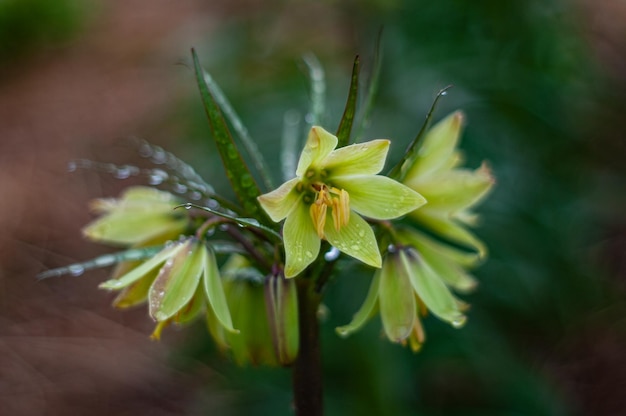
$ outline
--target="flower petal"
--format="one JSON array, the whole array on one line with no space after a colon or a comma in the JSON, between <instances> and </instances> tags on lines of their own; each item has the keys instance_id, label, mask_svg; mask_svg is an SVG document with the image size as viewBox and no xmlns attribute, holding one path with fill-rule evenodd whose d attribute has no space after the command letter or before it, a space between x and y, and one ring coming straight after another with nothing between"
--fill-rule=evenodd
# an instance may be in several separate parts
<instances>
[{"instance_id":1,"label":"flower petal","mask_svg":"<svg viewBox=\"0 0 626 416\"><path fill-rule=\"evenodd\" d=\"M462 112L458 111L451 114L436 124L428 131L420 148L417 158L409 169L405 177L407 181L426 176L450 165L450 159L457 157L455 150L459 138L464 117Z\"/></svg>"},{"instance_id":2,"label":"flower petal","mask_svg":"<svg viewBox=\"0 0 626 416\"><path fill-rule=\"evenodd\" d=\"M426 203L426 199L421 195L410 188L394 180L384 176L364 175L365 176L341 177L333 180L333 185L348 192L350 199L350 207L355 211L367 217L378 219L392 219L406 214L416 209Z\"/></svg>"},{"instance_id":3,"label":"flower petal","mask_svg":"<svg viewBox=\"0 0 626 416\"><path fill-rule=\"evenodd\" d=\"M420 233L404 230L398 232L398 236L404 244L410 244L421 254L424 260L443 281L449 286L461 292L470 292L477 286L477 281L465 271L459 262L455 261L457 257L466 260L463 256L467 254L458 252L456 257L450 254L458 251L450 247L445 247L431 239ZM475 263L478 259L477 254L471 254Z\"/></svg>"},{"instance_id":4,"label":"flower petal","mask_svg":"<svg viewBox=\"0 0 626 416\"><path fill-rule=\"evenodd\" d=\"M408 272L397 255L389 255L382 266L379 293L379 301L381 318L386 335L393 342L400 342L406 339L411 333L414 326L417 313L417 306L413 288L409 279Z\"/></svg>"},{"instance_id":5,"label":"flower petal","mask_svg":"<svg viewBox=\"0 0 626 416\"><path fill-rule=\"evenodd\" d=\"M197 289L202 271L202 247L198 241L190 239L183 244L184 248L177 253L162 267L149 292L149 314L157 321L164 321L180 311L192 298Z\"/></svg>"},{"instance_id":6,"label":"flower petal","mask_svg":"<svg viewBox=\"0 0 626 416\"><path fill-rule=\"evenodd\" d=\"M165 248L153 257L130 271L119 278L111 279L100 284L98 288L112 290L118 290L130 285L140 279L163 263L169 258L176 255L179 251L183 249L184 244L179 243Z\"/></svg>"},{"instance_id":7,"label":"flower petal","mask_svg":"<svg viewBox=\"0 0 626 416\"><path fill-rule=\"evenodd\" d=\"M385 139L380 139L346 146L333 151L324 161L324 167L327 171L330 177L337 176L344 176L377 174L383 169L390 144L390 141Z\"/></svg>"},{"instance_id":8,"label":"flower petal","mask_svg":"<svg viewBox=\"0 0 626 416\"><path fill-rule=\"evenodd\" d=\"M494 185L494 179L487 166L483 164L483 166L475 171L471 171L467 169L459 169L442 173L434 176L430 176L428 180L415 184L408 182L404 182L409 186L424 195L428 201L428 205L423 208L427 211L444 211L452 213L458 212L471 207L475 205L483 199Z\"/></svg>"},{"instance_id":9,"label":"flower petal","mask_svg":"<svg viewBox=\"0 0 626 416\"><path fill-rule=\"evenodd\" d=\"M320 241L310 216L309 212L309 208L306 204L299 203L290 213L285 222L283 230L284 243L286 259L285 263L285 276L289 278L295 276L304 270L309 264L313 262L319 253L320 245Z\"/></svg>"},{"instance_id":10,"label":"flower petal","mask_svg":"<svg viewBox=\"0 0 626 416\"><path fill-rule=\"evenodd\" d=\"M308 138L299 160L296 172L297 177L302 177L312 165L317 166L337 147L338 140L335 136L318 126L313 126L309 133Z\"/></svg>"},{"instance_id":11,"label":"flower petal","mask_svg":"<svg viewBox=\"0 0 626 416\"><path fill-rule=\"evenodd\" d=\"M409 277L411 283L415 291L430 311L442 320L450 322L453 326L458 327L462 326L466 319L459 309L459 303L451 293L445 284L433 270L420 256L414 249L400 251L400 258Z\"/></svg>"},{"instance_id":12,"label":"flower petal","mask_svg":"<svg viewBox=\"0 0 626 416\"><path fill-rule=\"evenodd\" d=\"M213 250L209 247L202 251L203 276L204 290L208 301L209 307L213 312L219 323L230 332L240 332L233 328L232 321L226 298L222 284L216 259Z\"/></svg>"},{"instance_id":13,"label":"flower petal","mask_svg":"<svg viewBox=\"0 0 626 416\"><path fill-rule=\"evenodd\" d=\"M326 239L334 246L341 251L371 266L379 268L382 262L375 235L373 231L366 221L357 214L353 212L350 216L348 224L343 226L338 230L335 229L333 221L327 220L324 231Z\"/></svg>"},{"instance_id":14,"label":"flower petal","mask_svg":"<svg viewBox=\"0 0 626 416\"><path fill-rule=\"evenodd\" d=\"M102 217L92 222L83 229L83 235L90 240L125 246L141 243L147 240L159 237L163 234L182 233L187 224L187 218L177 213L173 213L172 208L168 208L168 212L152 212L132 211L128 212L122 211L109 214Z\"/></svg>"},{"instance_id":15,"label":"flower petal","mask_svg":"<svg viewBox=\"0 0 626 416\"><path fill-rule=\"evenodd\" d=\"M472 233L466 229L463 225L458 223L451 218L431 214L421 209L412 213L411 216L434 232L438 234L445 239L461 244L478 252L479 258L486 258L488 251L486 245Z\"/></svg>"},{"instance_id":16,"label":"flower petal","mask_svg":"<svg viewBox=\"0 0 626 416\"><path fill-rule=\"evenodd\" d=\"M336 328L336 332L342 337L347 337L358 330L371 318L375 311L376 302L378 299L380 276L380 270L377 270L370 285L369 290L363 303L359 310L355 313L351 322L346 325Z\"/></svg>"},{"instance_id":17,"label":"flower petal","mask_svg":"<svg viewBox=\"0 0 626 416\"><path fill-rule=\"evenodd\" d=\"M282 185L275 190L262 195L257 198L262 207L268 214L273 221L278 222L285 218L291 211L298 202L301 195L295 188L300 179L298 178L294 178L282 184Z\"/></svg>"}]
</instances>

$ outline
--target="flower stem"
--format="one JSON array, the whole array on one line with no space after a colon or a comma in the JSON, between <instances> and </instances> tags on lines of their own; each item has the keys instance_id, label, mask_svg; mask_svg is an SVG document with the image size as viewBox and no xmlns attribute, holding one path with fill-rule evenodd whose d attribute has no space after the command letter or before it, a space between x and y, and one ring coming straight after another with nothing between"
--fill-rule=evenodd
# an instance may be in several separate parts
<instances>
[{"instance_id":1,"label":"flower stem","mask_svg":"<svg viewBox=\"0 0 626 416\"><path fill-rule=\"evenodd\" d=\"M321 299L320 295L315 289L315 280L310 278L298 278L297 284L300 336L299 354L292 368L295 415L300 416L321 416L323 412L322 387L322 367L318 317L317 312Z\"/></svg>"}]
</instances>

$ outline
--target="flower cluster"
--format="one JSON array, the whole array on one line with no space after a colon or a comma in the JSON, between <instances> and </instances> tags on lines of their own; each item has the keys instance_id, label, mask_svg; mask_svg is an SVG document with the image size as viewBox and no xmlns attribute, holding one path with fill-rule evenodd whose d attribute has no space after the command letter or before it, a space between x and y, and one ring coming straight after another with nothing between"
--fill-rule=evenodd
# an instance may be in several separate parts
<instances>
[{"instance_id":1,"label":"flower cluster","mask_svg":"<svg viewBox=\"0 0 626 416\"><path fill-rule=\"evenodd\" d=\"M100 284L101 289L119 292L113 303L117 308L128 308L147 303L150 316L157 324L151 337L158 339L167 324L183 325L203 316L218 348L229 352L237 363L288 365L297 359L302 337L310 328L300 331L301 318L315 321L314 313L319 304L323 286L337 269L335 260L348 261L354 259L374 269L370 291L351 322L336 331L346 336L362 327L378 308L386 336L393 342L410 345L416 352L426 340L421 319L429 312L456 327L464 325L467 306L452 293L469 291L477 285L475 279L467 272L486 256L486 246L467 229L479 220L472 210L488 193L495 182L486 164L473 171L461 167L461 155L457 148L463 119L461 112L451 114L413 142L400 162L386 175L382 174L391 142L385 139L349 144L359 83L351 84L345 111L335 136L320 126L311 126L293 177L274 190L267 166L220 91L202 69L194 53L194 68L214 139L237 202L218 195L188 165L158 147L156 160L173 174L160 175L159 185L164 185L163 178L174 178L174 189L208 206L194 205L170 193L150 187L130 187L118 199L97 199L91 207L100 216L83 229L84 236L93 241L124 247L127 251L44 273L48 277L118 263L110 279ZM256 168L254 173L246 163L223 115L230 119ZM322 244L333 249L332 261L320 254ZM358 78L358 60L354 61L353 82ZM258 177L266 185L264 189L255 182Z\"/></svg>"},{"instance_id":2,"label":"flower cluster","mask_svg":"<svg viewBox=\"0 0 626 416\"><path fill-rule=\"evenodd\" d=\"M379 308L385 334L391 342L408 343L414 351L418 351L426 338L419 318L429 312L456 327L461 327L467 321L464 312L469 306L452 295L451 288L459 292L470 292L476 285L475 279L468 274L467 270L475 266L487 253L483 243L467 230L466 226L476 224L478 217L469 210L479 203L487 194L494 184L494 180L485 164L474 172L460 167L461 157L457 147L462 125L463 115L459 111L445 118L429 130L419 148L415 160L411 160L403 180L404 184L423 195L427 201L425 205L409 214L410 221L406 224L399 224L390 232L388 245L382 267L375 275L365 302L349 324L336 329L340 335L346 336L362 327L371 315L375 307ZM455 245L463 245L474 252L461 249Z\"/></svg>"}]
</instances>

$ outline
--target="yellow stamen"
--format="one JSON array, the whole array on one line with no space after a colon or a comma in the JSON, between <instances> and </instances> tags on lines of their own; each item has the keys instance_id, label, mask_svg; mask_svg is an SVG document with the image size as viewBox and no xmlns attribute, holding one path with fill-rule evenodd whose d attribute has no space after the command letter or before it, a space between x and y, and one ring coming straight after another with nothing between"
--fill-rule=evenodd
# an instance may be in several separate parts
<instances>
[{"instance_id":1,"label":"yellow stamen","mask_svg":"<svg viewBox=\"0 0 626 416\"><path fill-rule=\"evenodd\" d=\"M331 206L331 213L335 229L338 231L349 223L350 214L349 195L347 191L328 186L324 184L313 184L313 189L317 191L316 199L310 208L310 214L319 237L324 239L324 229L326 221L327 208Z\"/></svg>"}]
</instances>

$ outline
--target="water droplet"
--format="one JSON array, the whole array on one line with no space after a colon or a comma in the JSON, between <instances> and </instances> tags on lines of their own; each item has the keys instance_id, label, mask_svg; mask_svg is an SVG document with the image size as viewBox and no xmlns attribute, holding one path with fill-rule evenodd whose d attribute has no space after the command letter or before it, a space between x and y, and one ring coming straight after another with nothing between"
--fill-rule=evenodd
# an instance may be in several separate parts
<instances>
[{"instance_id":1,"label":"water droplet","mask_svg":"<svg viewBox=\"0 0 626 416\"><path fill-rule=\"evenodd\" d=\"M360 230L358 233L358 236L362 238L363 237L365 236L365 232L364 230Z\"/></svg>"},{"instance_id":2,"label":"water droplet","mask_svg":"<svg viewBox=\"0 0 626 416\"><path fill-rule=\"evenodd\" d=\"M439 94L442 96L444 96L448 94L448 92L447 91L443 91Z\"/></svg>"},{"instance_id":3,"label":"water droplet","mask_svg":"<svg viewBox=\"0 0 626 416\"><path fill-rule=\"evenodd\" d=\"M351 245L351 250L354 251L360 251L361 249L362 248L358 245L356 244L352 244L354 245Z\"/></svg>"},{"instance_id":4,"label":"water droplet","mask_svg":"<svg viewBox=\"0 0 626 416\"><path fill-rule=\"evenodd\" d=\"M69 273L73 276L79 276L83 274L85 270L83 266L79 264L74 264L76 265L70 265L68 268Z\"/></svg>"},{"instance_id":5,"label":"water droplet","mask_svg":"<svg viewBox=\"0 0 626 416\"><path fill-rule=\"evenodd\" d=\"M466 322L466 318L464 315L461 315L454 317L451 323L454 328L458 328L462 327L465 323Z\"/></svg>"},{"instance_id":6,"label":"water droplet","mask_svg":"<svg viewBox=\"0 0 626 416\"><path fill-rule=\"evenodd\" d=\"M327 261L334 261L339 257L340 253L339 249L333 246L331 249L324 254L324 259Z\"/></svg>"},{"instance_id":7,"label":"water droplet","mask_svg":"<svg viewBox=\"0 0 626 416\"><path fill-rule=\"evenodd\" d=\"M193 191L192 193L191 191L190 198L193 200L197 201L201 199L202 197L201 193L197 191Z\"/></svg>"},{"instance_id":8,"label":"water droplet","mask_svg":"<svg viewBox=\"0 0 626 416\"><path fill-rule=\"evenodd\" d=\"M313 253L312 252L307 250L305 253L305 255L307 258L311 258L313 257Z\"/></svg>"},{"instance_id":9,"label":"water droplet","mask_svg":"<svg viewBox=\"0 0 626 416\"><path fill-rule=\"evenodd\" d=\"M146 158L151 157L153 153L152 148L150 144L144 141L143 141L138 150L139 155L142 157Z\"/></svg>"},{"instance_id":10,"label":"water droplet","mask_svg":"<svg viewBox=\"0 0 626 416\"><path fill-rule=\"evenodd\" d=\"M153 151L151 161L155 164L162 164L166 162L167 157L166 152L161 148L159 147L155 147L151 150Z\"/></svg>"},{"instance_id":11,"label":"water droplet","mask_svg":"<svg viewBox=\"0 0 626 416\"><path fill-rule=\"evenodd\" d=\"M176 183L173 188L174 192L181 194L183 194L187 192L188 191L188 187L185 185L180 183Z\"/></svg>"},{"instance_id":12,"label":"water droplet","mask_svg":"<svg viewBox=\"0 0 626 416\"><path fill-rule=\"evenodd\" d=\"M99 257L94 260L94 264L99 267L104 267L115 263L116 259L115 256L111 255L106 255Z\"/></svg>"},{"instance_id":13,"label":"water droplet","mask_svg":"<svg viewBox=\"0 0 626 416\"><path fill-rule=\"evenodd\" d=\"M309 124L312 124L314 120L314 118L313 114L309 113L308 112L305 116L305 122Z\"/></svg>"},{"instance_id":14,"label":"water droplet","mask_svg":"<svg viewBox=\"0 0 626 416\"><path fill-rule=\"evenodd\" d=\"M149 180L149 184L154 186L159 185L169 178L169 174L166 172L160 169L153 169L150 174L148 180Z\"/></svg>"},{"instance_id":15,"label":"water droplet","mask_svg":"<svg viewBox=\"0 0 626 416\"><path fill-rule=\"evenodd\" d=\"M118 179L126 179L130 177L131 175L131 171L129 167L127 166L120 166L114 173L114 177Z\"/></svg>"},{"instance_id":16,"label":"water droplet","mask_svg":"<svg viewBox=\"0 0 626 416\"><path fill-rule=\"evenodd\" d=\"M393 244L389 244L387 248L388 253L393 254L397 252L397 247Z\"/></svg>"},{"instance_id":17,"label":"water droplet","mask_svg":"<svg viewBox=\"0 0 626 416\"><path fill-rule=\"evenodd\" d=\"M67 165L67 172L75 172L77 168L77 163L74 161L70 161Z\"/></svg>"}]
</instances>

